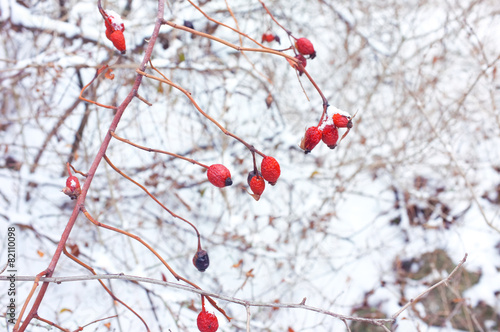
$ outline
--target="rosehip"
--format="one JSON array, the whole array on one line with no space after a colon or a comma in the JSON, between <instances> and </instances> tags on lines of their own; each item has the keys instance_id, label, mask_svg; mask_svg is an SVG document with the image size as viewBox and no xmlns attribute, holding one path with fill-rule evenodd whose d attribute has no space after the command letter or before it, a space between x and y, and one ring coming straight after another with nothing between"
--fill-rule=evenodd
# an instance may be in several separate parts
<instances>
[{"instance_id":1,"label":"rosehip","mask_svg":"<svg viewBox=\"0 0 500 332\"><path fill-rule=\"evenodd\" d=\"M200 332L213 332L217 331L218 327L218 322L217 317L213 314L208 312L203 308L197 318L197 325Z\"/></svg>"},{"instance_id":2,"label":"rosehip","mask_svg":"<svg viewBox=\"0 0 500 332\"><path fill-rule=\"evenodd\" d=\"M267 156L263 158L261 165L261 169L262 177L272 185L274 186L276 183L279 177L281 172L280 170L280 166L276 159L270 156Z\"/></svg>"},{"instance_id":3,"label":"rosehip","mask_svg":"<svg viewBox=\"0 0 500 332\"><path fill-rule=\"evenodd\" d=\"M311 59L314 59L316 55L313 45L308 39L304 38L300 38L296 41L295 45L298 52L303 55L309 55Z\"/></svg>"},{"instance_id":4,"label":"rosehip","mask_svg":"<svg viewBox=\"0 0 500 332\"><path fill-rule=\"evenodd\" d=\"M64 194L68 195L72 200L76 199L81 193L81 190L79 180L74 176L69 176L66 181L66 187L62 190Z\"/></svg>"},{"instance_id":5,"label":"rosehip","mask_svg":"<svg viewBox=\"0 0 500 332\"><path fill-rule=\"evenodd\" d=\"M332 119L333 117L333 121L336 127L341 128L352 128L352 124L351 117L337 113L334 113Z\"/></svg>"},{"instance_id":6,"label":"rosehip","mask_svg":"<svg viewBox=\"0 0 500 332\"><path fill-rule=\"evenodd\" d=\"M265 183L264 179L261 174L256 174L255 171L251 171L248 176L247 181L251 189L255 196L253 197L257 200L263 192L265 188Z\"/></svg>"},{"instance_id":7,"label":"rosehip","mask_svg":"<svg viewBox=\"0 0 500 332\"><path fill-rule=\"evenodd\" d=\"M209 258L208 253L204 250L200 250L194 255L193 259L193 263L196 268L201 272L204 272L209 266Z\"/></svg>"},{"instance_id":8,"label":"rosehip","mask_svg":"<svg viewBox=\"0 0 500 332\"><path fill-rule=\"evenodd\" d=\"M311 152L311 151L319 142L322 138L322 131L317 127L314 126L307 129L304 138L302 139L300 147L304 150L306 154Z\"/></svg>"},{"instance_id":9,"label":"rosehip","mask_svg":"<svg viewBox=\"0 0 500 332\"><path fill-rule=\"evenodd\" d=\"M273 34L269 34L265 33L262 36L262 40L261 42L267 41L265 42L271 42L275 40L275 36Z\"/></svg>"},{"instance_id":10,"label":"rosehip","mask_svg":"<svg viewBox=\"0 0 500 332\"><path fill-rule=\"evenodd\" d=\"M119 51L123 54L126 52L126 48L125 39L122 31L117 30L117 31L112 32L108 38Z\"/></svg>"},{"instance_id":11,"label":"rosehip","mask_svg":"<svg viewBox=\"0 0 500 332\"><path fill-rule=\"evenodd\" d=\"M324 127L322 133L322 140L330 149L334 149L336 147L339 135L338 134L338 130L333 124L329 124Z\"/></svg>"},{"instance_id":12,"label":"rosehip","mask_svg":"<svg viewBox=\"0 0 500 332\"><path fill-rule=\"evenodd\" d=\"M125 31L125 27L120 15L115 12L111 10L106 11L101 8L99 3L98 5L100 12L103 17L105 22L106 32L106 36L123 55L126 51L125 39L123 33Z\"/></svg>"},{"instance_id":13,"label":"rosehip","mask_svg":"<svg viewBox=\"0 0 500 332\"><path fill-rule=\"evenodd\" d=\"M223 187L232 185L231 175L230 172L224 165L220 164L215 164L210 166L207 172L207 175L208 179L214 186L222 188Z\"/></svg>"}]
</instances>

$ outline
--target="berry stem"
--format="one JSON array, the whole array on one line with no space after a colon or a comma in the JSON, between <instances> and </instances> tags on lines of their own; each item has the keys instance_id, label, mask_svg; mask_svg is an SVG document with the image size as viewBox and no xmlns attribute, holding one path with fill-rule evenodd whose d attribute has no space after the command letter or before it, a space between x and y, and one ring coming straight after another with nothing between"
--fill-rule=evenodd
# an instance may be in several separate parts
<instances>
[{"instance_id":1,"label":"berry stem","mask_svg":"<svg viewBox=\"0 0 500 332\"><path fill-rule=\"evenodd\" d=\"M259 1L268 14L275 23L281 28L290 36L291 36L291 31L287 29L278 22L275 18L262 0L259 0ZM295 39L293 36L292 37Z\"/></svg>"},{"instance_id":2,"label":"berry stem","mask_svg":"<svg viewBox=\"0 0 500 332\"><path fill-rule=\"evenodd\" d=\"M154 152L169 155L192 163L200 166L208 170L209 166L201 163L193 159L182 156L174 153L152 148L145 147L132 142L130 140L123 138L119 136L114 132L113 131L109 133L116 139L123 142L148 152Z\"/></svg>"},{"instance_id":3,"label":"berry stem","mask_svg":"<svg viewBox=\"0 0 500 332\"><path fill-rule=\"evenodd\" d=\"M179 219L183 221L192 227L195 231L198 238L198 241L200 241L200 235L196 227L190 222L184 218L176 214L164 205L153 195L147 190L147 188L131 178L112 163L107 156L108 155L104 155L104 159L108 164L111 167L118 173L124 177L128 180L140 187L149 196L166 211L173 217Z\"/></svg>"},{"instance_id":4,"label":"berry stem","mask_svg":"<svg viewBox=\"0 0 500 332\"><path fill-rule=\"evenodd\" d=\"M251 145L236 135L230 132L226 129L219 123L213 118L203 111L199 105L196 102L189 92L180 86L174 83L168 79L160 72L153 66L151 67L165 78L157 77L153 75L148 74L143 71L139 69L135 69L137 73L144 76L167 84L177 89L186 95L186 96L197 110L205 117L217 126L224 134L233 138L237 140L244 145L248 149L252 152L255 152L264 157L264 154L256 149L253 145Z\"/></svg>"}]
</instances>

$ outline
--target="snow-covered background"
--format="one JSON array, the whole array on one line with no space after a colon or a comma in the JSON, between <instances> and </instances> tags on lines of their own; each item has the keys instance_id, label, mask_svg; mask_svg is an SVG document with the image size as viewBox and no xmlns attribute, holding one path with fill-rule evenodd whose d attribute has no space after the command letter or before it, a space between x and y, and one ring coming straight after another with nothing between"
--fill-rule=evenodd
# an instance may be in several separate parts
<instances>
[{"instance_id":1,"label":"snow-covered background","mask_svg":"<svg viewBox=\"0 0 500 332\"><path fill-rule=\"evenodd\" d=\"M320 143L308 156L297 146L307 127L318 124L323 101L305 76L299 78L284 58L262 53L240 53L219 43L164 26L152 56L153 64L175 83L188 90L201 108L231 131L281 163L282 176L274 188L268 185L258 203L247 193L246 177L253 167L250 151L201 116L182 93L154 80L144 79L138 93L154 106L135 99L126 110L116 133L140 145L181 154L205 164L224 163L231 171L234 185L220 190L209 184L202 168L182 160L142 151L113 139L107 154L114 164L153 193L163 204L198 227L204 248L209 252L211 265L205 273L198 272L191 263L197 244L193 229L167 213L136 186L101 162L86 199L86 208L99 221L132 232L151 244L178 273L211 292L258 302L300 303L306 297L306 304L347 315L390 317L406 302L448 274L467 252L468 260L455 282L439 289L398 317L394 331L499 331L500 306L500 79L497 73L500 59L500 4L497 0L471 1L329 1L301 1L275 0L265 2L277 19L296 36L311 39L318 55L306 68L332 105L356 115L352 130L334 151ZM105 28L94 1L26 1L0 0L0 149L0 266L6 261L6 228L17 226L18 275L36 275L48 265L74 205L61 191L66 180L66 161L86 173L113 117L113 111L78 101L80 90L103 64L113 65L115 80L97 79L84 95L103 104L119 104L129 92L156 18L157 2L109 1L102 5L123 14L128 54L120 57L104 35ZM38 314L72 331L101 317L119 316L87 326L84 331L110 331L144 331L138 318L114 301L95 280L50 286ZM69 238L80 250L79 258L100 273L121 273L175 281L162 264L140 244L120 234L97 228L81 215ZM198 295L158 286L120 281L106 281L116 295L146 319L152 331L196 331L196 317L201 307ZM277 33L282 42L269 45L280 50L292 45L286 33L274 24L258 1L211 0L197 3L212 18L240 30L258 41L265 32ZM299 309L251 308L251 331L344 331L345 323L326 315ZM238 45L237 33L209 21L186 1L168 1L164 18L180 24L190 20L195 28ZM216 301L234 319L229 323L217 312L221 331L245 331L247 314L243 305ZM56 269L55 276L89 275L88 271L63 256ZM32 282L18 282L18 305L23 304ZM48 325L35 320L29 331L47 331ZM378 328L351 324L352 331L382 331ZM0 304L8 303L7 292L0 292ZM265 100L270 94L274 100L268 109ZM0 330L11 330L1 319ZM242 46L256 47L245 38Z\"/></svg>"}]
</instances>

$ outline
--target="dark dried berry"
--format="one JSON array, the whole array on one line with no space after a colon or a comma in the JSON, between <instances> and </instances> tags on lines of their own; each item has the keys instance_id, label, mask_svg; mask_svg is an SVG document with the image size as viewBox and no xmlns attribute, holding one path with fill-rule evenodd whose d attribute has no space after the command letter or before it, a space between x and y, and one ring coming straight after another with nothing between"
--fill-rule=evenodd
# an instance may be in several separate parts
<instances>
[{"instance_id":1,"label":"dark dried berry","mask_svg":"<svg viewBox=\"0 0 500 332\"><path fill-rule=\"evenodd\" d=\"M208 253L204 250L200 250L194 255L193 259L193 263L196 268L201 272L204 272L209 266L209 258Z\"/></svg>"}]
</instances>

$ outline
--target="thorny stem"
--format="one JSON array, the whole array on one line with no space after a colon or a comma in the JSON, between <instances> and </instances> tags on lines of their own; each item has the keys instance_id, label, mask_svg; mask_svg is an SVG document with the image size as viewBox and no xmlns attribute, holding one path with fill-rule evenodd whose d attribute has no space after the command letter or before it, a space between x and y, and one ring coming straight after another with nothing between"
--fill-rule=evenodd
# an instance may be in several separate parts
<instances>
[{"instance_id":1,"label":"thorny stem","mask_svg":"<svg viewBox=\"0 0 500 332\"><path fill-rule=\"evenodd\" d=\"M174 153L152 148L145 147L132 142L119 136L114 132L111 132L111 135L116 139L123 142L148 152L153 152L160 153L172 156L176 158L182 159L207 169L210 167L197 161L193 159L182 156Z\"/></svg>"},{"instance_id":2,"label":"thorny stem","mask_svg":"<svg viewBox=\"0 0 500 332\"><path fill-rule=\"evenodd\" d=\"M148 78L154 79L161 82L165 83L179 90L185 94L196 109L205 117L217 126L224 134L233 138L237 140L245 146L249 151L257 153L263 157L265 157L265 155L254 147L253 145L249 144L245 141L236 135L230 132L226 129L219 123L213 118L203 111L199 105L196 102L189 92L180 86L174 83L168 79L154 67L151 65L153 69L160 73L164 78L160 78L153 75L148 74L141 70L137 68L136 72Z\"/></svg>"},{"instance_id":3,"label":"thorny stem","mask_svg":"<svg viewBox=\"0 0 500 332\"><path fill-rule=\"evenodd\" d=\"M89 170L87 178L83 186L82 191L77 200L72 213L64 230L55 252L47 269L37 275L38 279L36 279L32 289L25 301L23 308L13 329L14 332L23 332L37 314L38 309L50 283L45 282L43 283L31 308L23 322L23 315L27 305L30 301L38 284L39 276L44 276L51 277L53 274L60 257L81 209L83 205L92 180L110 142L112 136L108 133L104 138L103 141ZM164 0L158 0L158 5L157 18L152 35L145 52L144 57L139 68L144 70L150 58L163 21L164 4ZM114 131L117 127L120 120L126 108L134 98L142 81L142 75L137 75L134 83L132 89L119 107L111 107L117 109L109 129L110 131ZM83 89L79 97L85 100L81 95L83 93Z\"/></svg>"},{"instance_id":4,"label":"thorny stem","mask_svg":"<svg viewBox=\"0 0 500 332\"><path fill-rule=\"evenodd\" d=\"M113 292L107 287L101 279L98 279L98 281L105 290L111 297L113 300L118 302L124 306L129 310L137 317L140 319L148 331L150 331L150 330L145 320L135 311L129 306L121 300L115 296ZM63 253L69 258L78 264L90 271L93 275L97 275L97 274L94 269L90 266L84 263L75 256L71 254L67 251L66 247L63 247Z\"/></svg>"},{"instance_id":5,"label":"thorny stem","mask_svg":"<svg viewBox=\"0 0 500 332\"><path fill-rule=\"evenodd\" d=\"M125 178L141 188L149 196L158 204L171 215L175 218L177 218L183 221L191 226L195 231L198 238L198 241L200 241L200 235L196 227L190 222L186 219L176 214L164 205L152 194L147 190L147 188L137 182L127 175L112 163L106 155L104 155L104 158L110 167Z\"/></svg>"}]
</instances>

